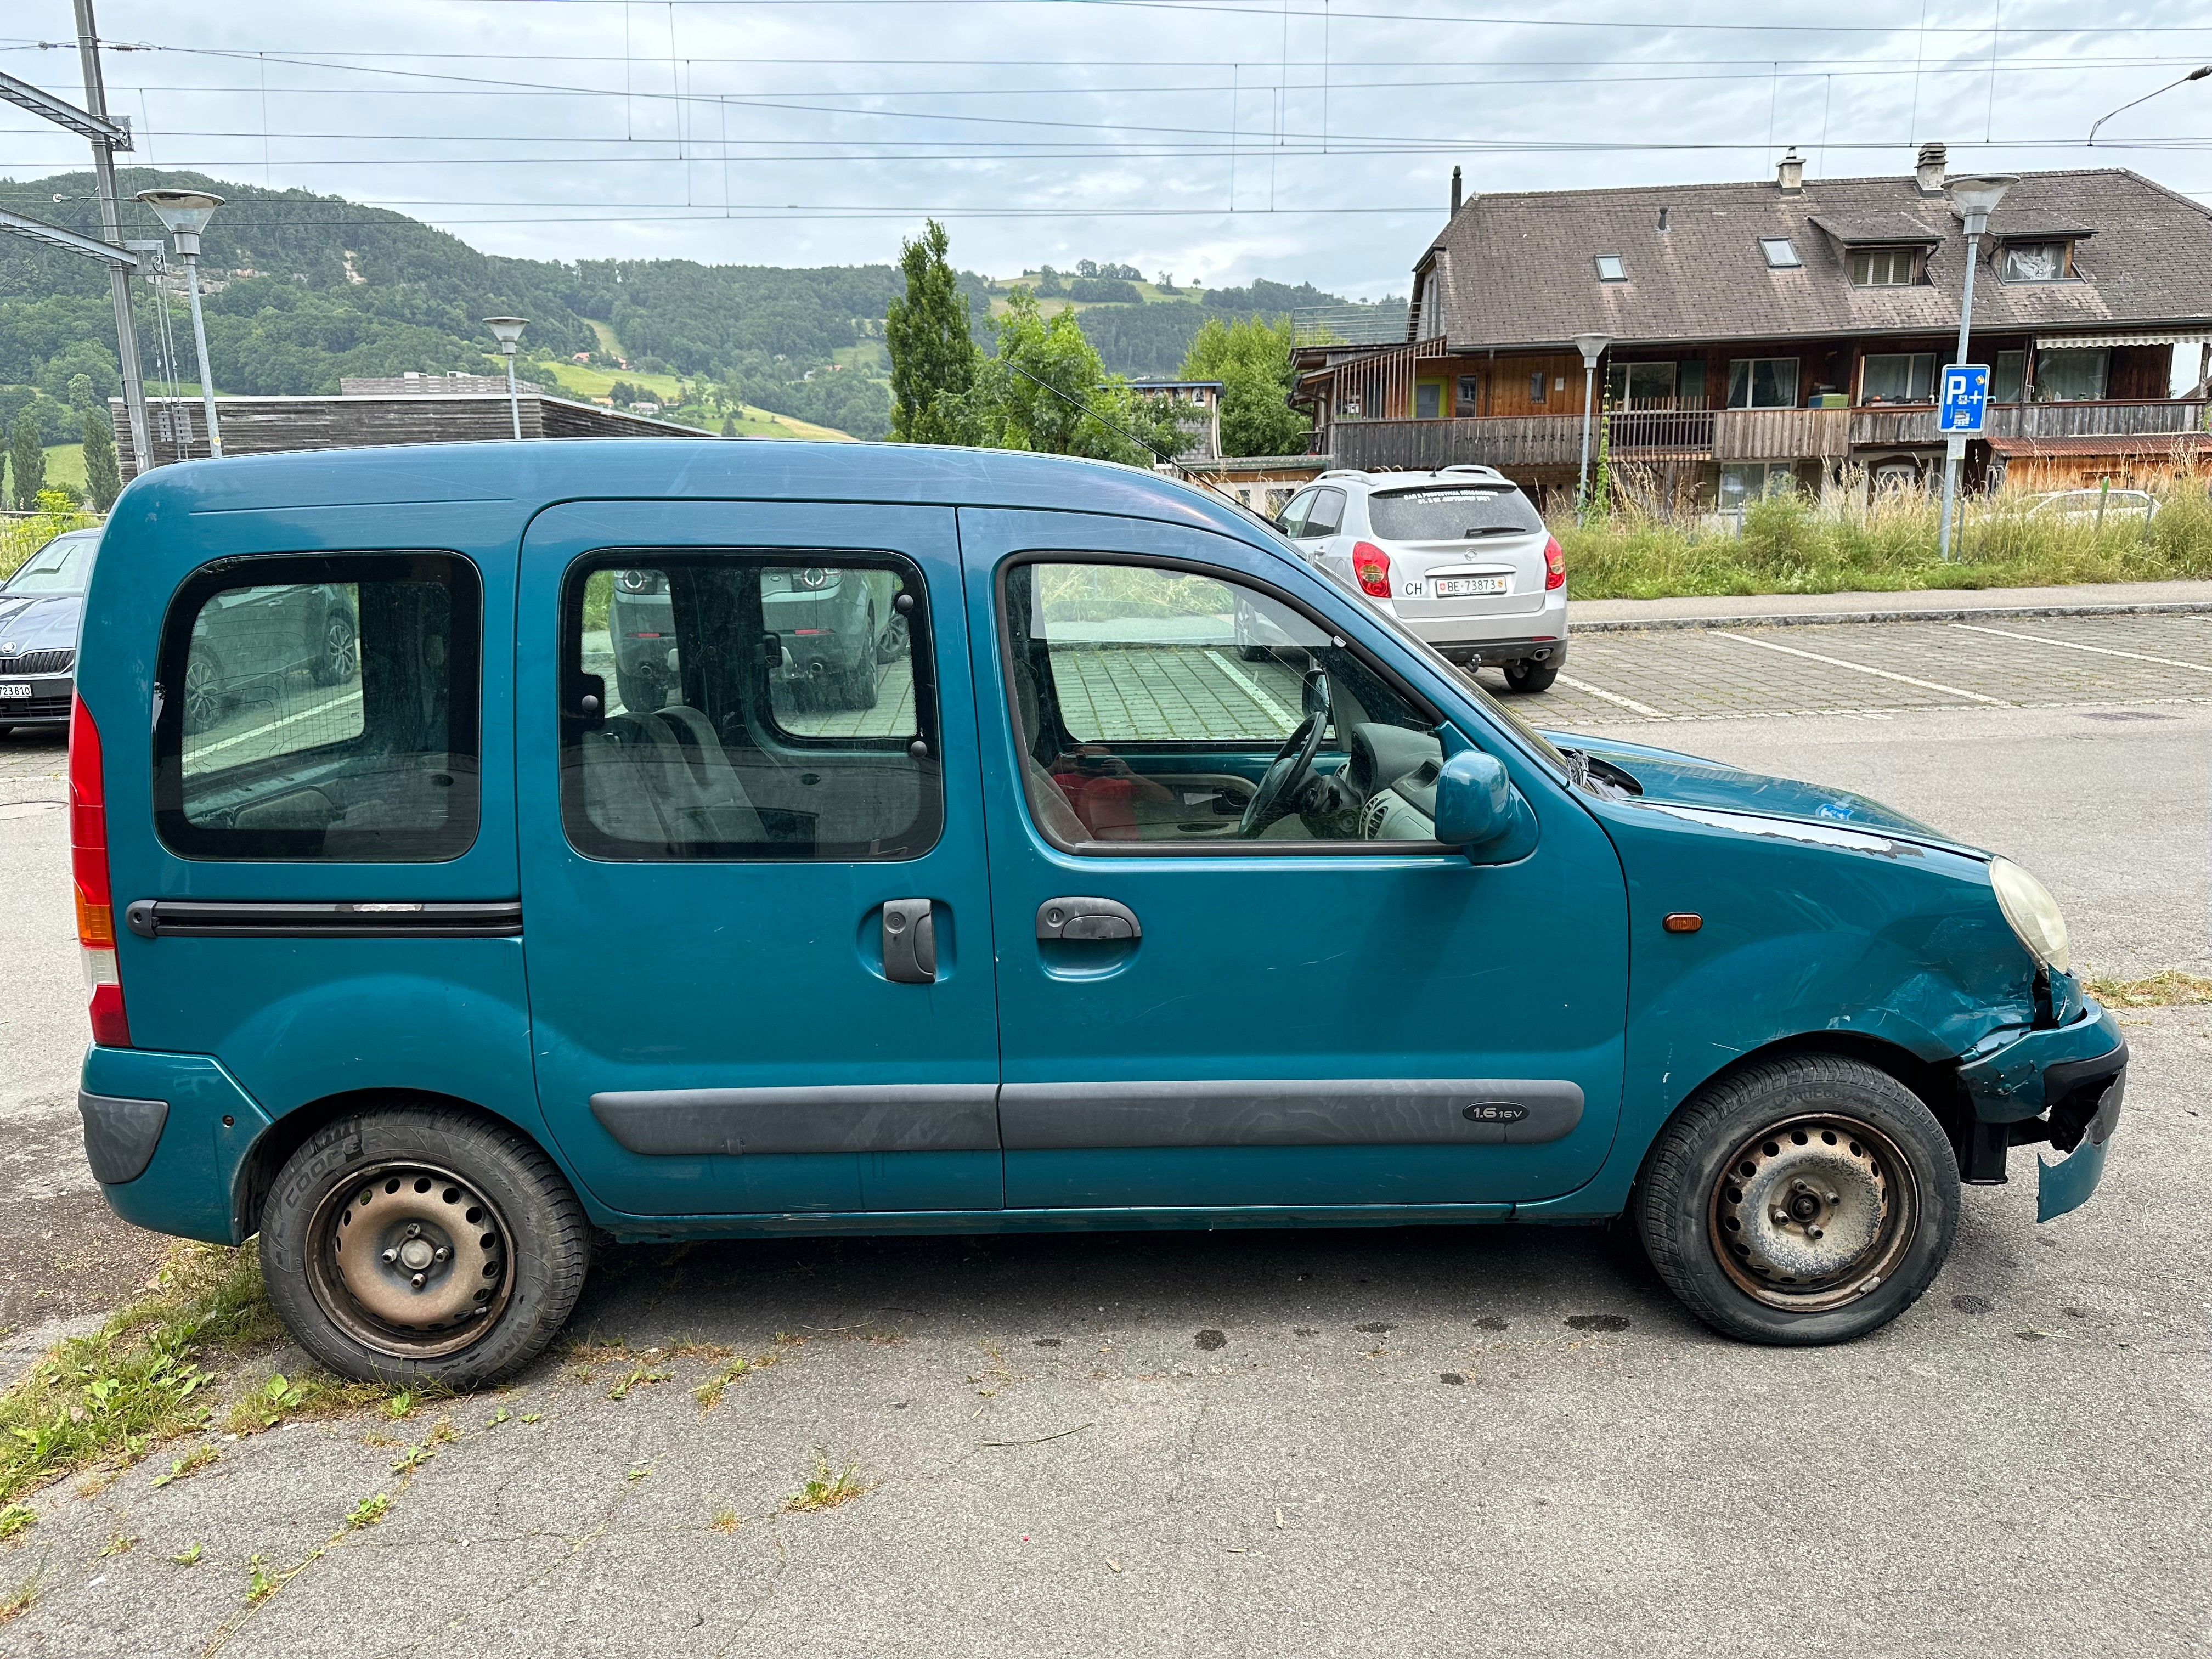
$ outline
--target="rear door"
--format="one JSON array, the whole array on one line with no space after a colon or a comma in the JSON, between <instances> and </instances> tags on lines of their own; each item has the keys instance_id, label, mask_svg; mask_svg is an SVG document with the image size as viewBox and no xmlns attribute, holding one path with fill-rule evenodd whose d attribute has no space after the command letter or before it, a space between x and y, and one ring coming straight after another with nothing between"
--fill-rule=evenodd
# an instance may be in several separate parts
<instances>
[{"instance_id":1,"label":"rear door","mask_svg":"<svg viewBox=\"0 0 2212 1659\"><path fill-rule=\"evenodd\" d=\"M629 501L562 505L538 516L524 539L517 670L519 794L535 1080L548 1123L586 1185L615 1210L651 1216L995 1209L1000 1203L994 1004L969 674L951 510L772 503Z\"/></svg>"}]
</instances>

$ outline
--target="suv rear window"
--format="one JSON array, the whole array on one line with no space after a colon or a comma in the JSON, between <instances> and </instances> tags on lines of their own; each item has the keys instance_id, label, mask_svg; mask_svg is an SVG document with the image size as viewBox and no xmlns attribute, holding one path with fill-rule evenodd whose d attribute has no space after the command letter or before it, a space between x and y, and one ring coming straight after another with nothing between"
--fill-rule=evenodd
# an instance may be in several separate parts
<instances>
[{"instance_id":1,"label":"suv rear window","mask_svg":"<svg viewBox=\"0 0 2212 1659\"><path fill-rule=\"evenodd\" d=\"M1372 530L1382 538L1413 541L1449 541L1503 534L1540 532L1545 526L1534 507L1516 488L1454 486L1371 494L1368 505Z\"/></svg>"},{"instance_id":2,"label":"suv rear window","mask_svg":"<svg viewBox=\"0 0 2212 1659\"><path fill-rule=\"evenodd\" d=\"M224 560L194 574L170 605L156 670L155 812L159 836L172 850L188 858L341 861L434 861L456 857L475 842L478 822L480 580L468 561L444 553L368 553L323 556L262 556Z\"/></svg>"}]
</instances>

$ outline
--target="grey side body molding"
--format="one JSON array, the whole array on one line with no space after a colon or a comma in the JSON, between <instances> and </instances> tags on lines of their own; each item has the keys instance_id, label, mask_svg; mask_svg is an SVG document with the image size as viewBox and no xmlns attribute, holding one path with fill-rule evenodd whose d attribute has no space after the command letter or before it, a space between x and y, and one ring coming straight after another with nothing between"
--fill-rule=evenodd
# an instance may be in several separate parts
<instances>
[{"instance_id":1,"label":"grey side body molding","mask_svg":"<svg viewBox=\"0 0 2212 1659\"><path fill-rule=\"evenodd\" d=\"M594 1118L623 1149L645 1156L740 1156L831 1152L1390 1145L1535 1145L1563 1139L1581 1122L1583 1091L1571 1081L1536 1079L1406 1079L1293 1081L1260 1079L1124 1083L872 1085L628 1091L596 1094L589 1101Z\"/></svg>"},{"instance_id":2,"label":"grey side body molding","mask_svg":"<svg viewBox=\"0 0 2212 1659\"><path fill-rule=\"evenodd\" d=\"M1377 1079L1353 1081L1246 1080L1004 1085L998 1118L1007 1151L1099 1148L1398 1145L1529 1145L1564 1139L1581 1121L1585 1099L1579 1085L1559 1079Z\"/></svg>"}]
</instances>

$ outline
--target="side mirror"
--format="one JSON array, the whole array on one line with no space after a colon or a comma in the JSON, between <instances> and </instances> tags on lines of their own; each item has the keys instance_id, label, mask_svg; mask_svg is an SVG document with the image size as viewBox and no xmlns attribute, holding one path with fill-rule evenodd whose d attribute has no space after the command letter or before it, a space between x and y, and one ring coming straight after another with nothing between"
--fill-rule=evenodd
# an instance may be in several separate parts
<instances>
[{"instance_id":1,"label":"side mirror","mask_svg":"<svg viewBox=\"0 0 2212 1659\"><path fill-rule=\"evenodd\" d=\"M1326 672L1317 668L1308 672L1302 678L1302 714L1308 717L1319 716L1325 723L1332 710L1331 690Z\"/></svg>"},{"instance_id":2,"label":"side mirror","mask_svg":"<svg viewBox=\"0 0 2212 1659\"><path fill-rule=\"evenodd\" d=\"M1473 853L1515 828L1520 817L1506 769L1497 758L1478 750L1466 750L1444 761L1436 781L1434 830L1436 840Z\"/></svg>"}]
</instances>

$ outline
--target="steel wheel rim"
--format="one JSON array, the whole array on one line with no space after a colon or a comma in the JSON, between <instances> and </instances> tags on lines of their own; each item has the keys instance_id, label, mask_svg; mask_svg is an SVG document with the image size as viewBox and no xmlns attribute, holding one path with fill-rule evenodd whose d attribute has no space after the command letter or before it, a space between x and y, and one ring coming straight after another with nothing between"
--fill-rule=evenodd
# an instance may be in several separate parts
<instances>
[{"instance_id":1,"label":"steel wheel rim","mask_svg":"<svg viewBox=\"0 0 2212 1659\"><path fill-rule=\"evenodd\" d=\"M1865 1121L1841 1114L1814 1113L1779 1121L1744 1139L1718 1170L1707 1201L1709 1239L1716 1258L1735 1286L1765 1305L1806 1314L1841 1306L1870 1293L1893 1274L1917 1231L1921 1201L1911 1164L1893 1139Z\"/></svg>"},{"instance_id":2,"label":"steel wheel rim","mask_svg":"<svg viewBox=\"0 0 2212 1659\"><path fill-rule=\"evenodd\" d=\"M340 616L333 616L326 625L325 656L334 681L346 681L353 677L358 666L358 639L351 624Z\"/></svg>"},{"instance_id":3,"label":"steel wheel rim","mask_svg":"<svg viewBox=\"0 0 2212 1659\"><path fill-rule=\"evenodd\" d=\"M510 1299L514 1276L511 1235L498 1207L478 1187L452 1171L423 1162L394 1161L354 1172L323 1198L309 1223L307 1257L308 1286L323 1311L350 1338L374 1352L397 1358L423 1359L455 1353L481 1340L496 1323Z\"/></svg>"}]
</instances>

